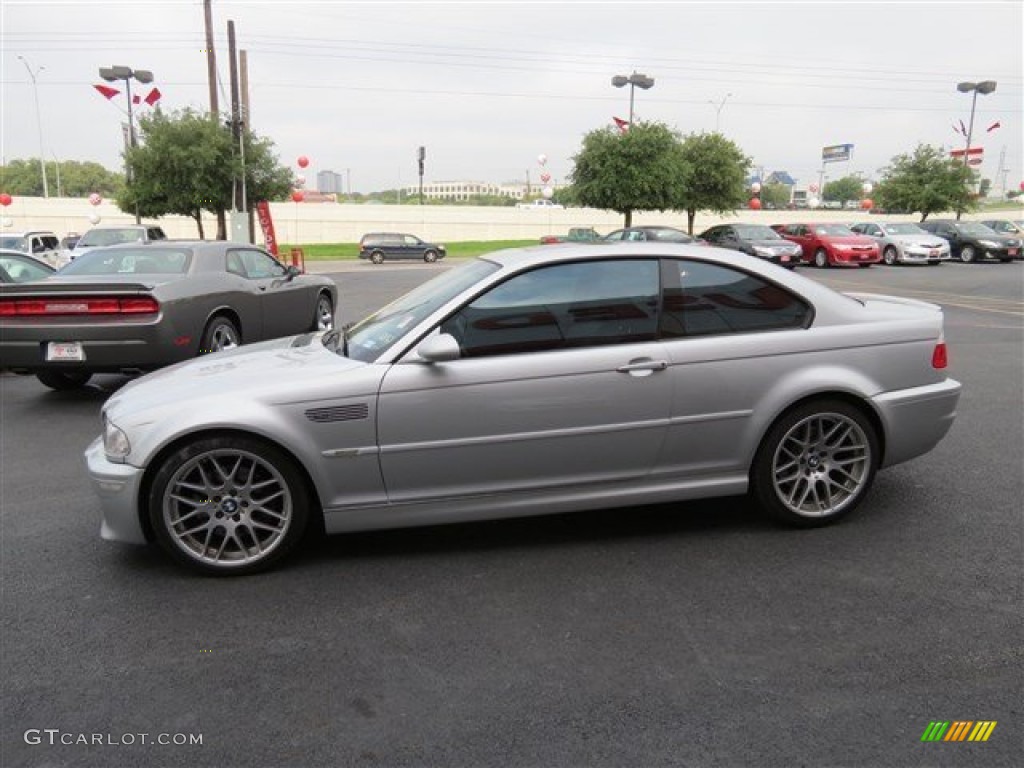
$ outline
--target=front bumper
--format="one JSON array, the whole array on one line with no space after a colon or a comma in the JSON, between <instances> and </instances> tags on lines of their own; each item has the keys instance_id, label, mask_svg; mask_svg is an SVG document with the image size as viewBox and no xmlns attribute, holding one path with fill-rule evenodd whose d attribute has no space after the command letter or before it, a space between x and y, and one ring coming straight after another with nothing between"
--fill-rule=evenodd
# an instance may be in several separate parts
<instances>
[{"instance_id":1,"label":"front bumper","mask_svg":"<svg viewBox=\"0 0 1024 768\"><path fill-rule=\"evenodd\" d=\"M949 250L913 247L903 247L898 250L899 256L899 260L906 263L925 263L943 261L947 261L951 259L951 255Z\"/></svg>"},{"instance_id":2,"label":"front bumper","mask_svg":"<svg viewBox=\"0 0 1024 768\"><path fill-rule=\"evenodd\" d=\"M835 264L841 266L858 266L861 264L874 264L881 262L881 253L879 250L869 251L849 251L833 250L832 255Z\"/></svg>"},{"instance_id":3,"label":"front bumper","mask_svg":"<svg viewBox=\"0 0 1024 768\"><path fill-rule=\"evenodd\" d=\"M87 470L102 507L101 537L105 540L136 544L146 544L147 540L140 521L140 490L144 470L130 465L110 462L104 453L102 437L93 441L85 451Z\"/></svg>"},{"instance_id":4,"label":"front bumper","mask_svg":"<svg viewBox=\"0 0 1024 768\"><path fill-rule=\"evenodd\" d=\"M871 399L884 424L886 440L885 456L882 466L887 467L915 458L932 450L948 432L956 416L956 409L962 387L958 380L946 379L936 384L884 393Z\"/></svg>"}]
</instances>

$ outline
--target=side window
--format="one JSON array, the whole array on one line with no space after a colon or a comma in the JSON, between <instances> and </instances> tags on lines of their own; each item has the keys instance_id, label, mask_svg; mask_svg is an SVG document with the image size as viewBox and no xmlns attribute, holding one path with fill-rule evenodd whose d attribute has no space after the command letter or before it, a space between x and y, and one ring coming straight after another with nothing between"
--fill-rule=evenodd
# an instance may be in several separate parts
<instances>
[{"instance_id":1,"label":"side window","mask_svg":"<svg viewBox=\"0 0 1024 768\"><path fill-rule=\"evenodd\" d=\"M232 250L227 253L226 260L226 268L227 272L243 277L247 277L239 252L235 250Z\"/></svg>"},{"instance_id":2,"label":"side window","mask_svg":"<svg viewBox=\"0 0 1024 768\"><path fill-rule=\"evenodd\" d=\"M49 236L43 236L42 240L44 249L49 250L55 250L59 248L59 241L57 237L51 235Z\"/></svg>"},{"instance_id":3,"label":"side window","mask_svg":"<svg viewBox=\"0 0 1024 768\"><path fill-rule=\"evenodd\" d=\"M659 266L657 260L630 259L564 264L539 268L513 277L472 302L442 324L441 331L452 335L459 341L464 357L474 357L626 343L653 340L657 335L659 295Z\"/></svg>"},{"instance_id":4,"label":"side window","mask_svg":"<svg viewBox=\"0 0 1024 768\"><path fill-rule=\"evenodd\" d=\"M607 240L613 240L615 241L622 240L624 235L624 230L615 230L607 235L605 238Z\"/></svg>"},{"instance_id":5,"label":"side window","mask_svg":"<svg viewBox=\"0 0 1024 768\"><path fill-rule=\"evenodd\" d=\"M167 239L161 228L148 228L147 231L147 236L149 240L160 240Z\"/></svg>"},{"instance_id":6,"label":"side window","mask_svg":"<svg viewBox=\"0 0 1024 768\"><path fill-rule=\"evenodd\" d=\"M627 234L626 240L634 242L647 240L646 235L643 231L632 231Z\"/></svg>"},{"instance_id":7,"label":"side window","mask_svg":"<svg viewBox=\"0 0 1024 768\"><path fill-rule=\"evenodd\" d=\"M677 273L679 284L667 288L662 318L662 337L667 338L750 332L803 327L810 316L810 308L802 301L784 289L760 278L735 269L701 262L675 261L672 272L673 279Z\"/></svg>"},{"instance_id":8,"label":"side window","mask_svg":"<svg viewBox=\"0 0 1024 768\"><path fill-rule=\"evenodd\" d=\"M286 270L281 264L262 252L249 250L239 250L238 253L242 262L246 277L253 279L263 279L281 277L285 275Z\"/></svg>"}]
</instances>

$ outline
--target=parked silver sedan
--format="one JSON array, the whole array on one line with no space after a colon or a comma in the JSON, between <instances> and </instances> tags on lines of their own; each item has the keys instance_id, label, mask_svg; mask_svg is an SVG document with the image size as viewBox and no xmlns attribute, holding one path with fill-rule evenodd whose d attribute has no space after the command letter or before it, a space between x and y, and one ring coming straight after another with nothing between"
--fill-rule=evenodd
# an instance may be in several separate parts
<instances>
[{"instance_id":1,"label":"parked silver sedan","mask_svg":"<svg viewBox=\"0 0 1024 768\"><path fill-rule=\"evenodd\" d=\"M937 306L898 297L841 295L812 280L744 254L662 242L502 250L445 272L351 328L240 347L153 373L124 387L103 406L103 434L86 451L88 469L103 505L102 537L123 542L156 542L177 561L210 574L240 574L267 567L292 550L310 526L330 533L498 518L751 493L770 515L793 526L817 526L842 518L863 501L877 470L930 452L953 423L961 386L948 377L942 313Z\"/></svg>"},{"instance_id":2,"label":"parked silver sedan","mask_svg":"<svg viewBox=\"0 0 1024 768\"><path fill-rule=\"evenodd\" d=\"M891 266L898 264L937 264L951 259L950 246L946 240L930 233L913 223L905 222L861 222L849 226L852 231L877 239L882 252L882 259L885 264Z\"/></svg>"}]
</instances>

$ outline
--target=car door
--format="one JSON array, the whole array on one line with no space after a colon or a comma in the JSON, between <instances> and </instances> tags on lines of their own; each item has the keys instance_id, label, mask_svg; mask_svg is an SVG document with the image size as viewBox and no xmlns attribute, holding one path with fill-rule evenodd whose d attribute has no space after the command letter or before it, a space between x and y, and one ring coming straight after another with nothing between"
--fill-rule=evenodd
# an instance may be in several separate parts
<instances>
[{"instance_id":1,"label":"car door","mask_svg":"<svg viewBox=\"0 0 1024 768\"><path fill-rule=\"evenodd\" d=\"M661 331L673 391L666 445L654 474L686 479L732 471L745 480L751 442L751 420L759 411L758 402L789 373L794 361L793 353L800 349L813 314L808 304L781 287L736 268L696 261L665 259L663 279L665 294Z\"/></svg>"},{"instance_id":2,"label":"car door","mask_svg":"<svg viewBox=\"0 0 1024 768\"><path fill-rule=\"evenodd\" d=\"M308 329L312 325L314 309L313 297L308 287L289 277L287 269L272 257L260 250L242 248L229 251L237 254L241 262L247 279L256 287L262 320L262 339L269 339L296 334ZM245 341L255 341L250 338Z\"/></svg>"},{"instance_id":3,"label":"car door","mask_svg":"<svg viewBox=\"0 0 1024 768\"><path fill-rule=\"evenodd\" d=\"M389 500L397 502L633 481L645 476L657 460L666 431L671 389L661 344L656 341L659 305L659 271L657 259L613 259L550 265L516 275L455 312L435 330L457 339L463 356L450 362L427 364L408 359L393 366L383 380L378 407L380 460Z\"/></svg>"}]
</instances>

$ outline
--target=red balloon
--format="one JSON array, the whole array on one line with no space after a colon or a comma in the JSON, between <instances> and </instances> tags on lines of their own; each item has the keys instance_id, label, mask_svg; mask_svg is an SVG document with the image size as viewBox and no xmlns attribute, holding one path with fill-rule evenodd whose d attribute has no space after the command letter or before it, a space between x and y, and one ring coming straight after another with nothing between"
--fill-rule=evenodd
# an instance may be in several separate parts
<instances>
[{"instance_id":1,"label":"red balloon","mask_svg":"<svg viewBox=\"0 0 1024 768\"><path fill-rule=\"evenodd\" d=\"M302 202L304 198L304 194L302 190L294 190L291 196L292 200L297 203Z\"/></svg>"},{"instance_id":2,"label":"red balloon","mask_svg":"<svg viewBox=\"0 0 1024 768\"><path fill-rule=\"evenodd\" d=\"M1020 186L1021 191L1024 191L1024 181L1022 181L1019 186Z\"/></svg>"},{"instance_id":3,"label":"red balloon","mask_svg":"<svg viewBox=\"0 0 1024 768\"><path fill-rule=\"evenodd\" d=\"M309 161L308 157L304 156L300 156L297 161L298 166L301 168L305 168L309 165Z\"/></svg>"},{"instance_id":4,"label":"red balloon","mask_svg":"<svg viewBox=\"0 0 1024 768\"><path fill-rule=\"evenodd\" d=\"M13 199L10 194L6 193L0 193L0 205L6 207L11 204Z\"/></svg>"},{"instance_id":5,"label":"red balloon","mask_svg":"<svg viewBox=\"0 0 1024 768\"><path fill-rule=\"evenodd\" d=\"M860 206L863 209L867 210L873 208L873 202L870 198L866 198L861 201Z\"/></svg>"},{"instance_id":6,"label":"red balloon","mask_svg":"<svg viewBox=\"0 0 1024 768\"><path fill-rule=\"evenodd\" d=\"M90 204L94 206L98 206L102 201L102 197L97 193L93 193L89 195L88 200Z\"/></svg>"},{"instance_id":7,"label":"red balloon","mask_svg":"<svg viewBox=\"0 0 1024 768\"><path fill-rule=\"evenodd\" d=\"M748 204L750 209L755 210L761 210L762 206L761 200L757 198L752 198Z\"/></svg>"}]
</instances>

